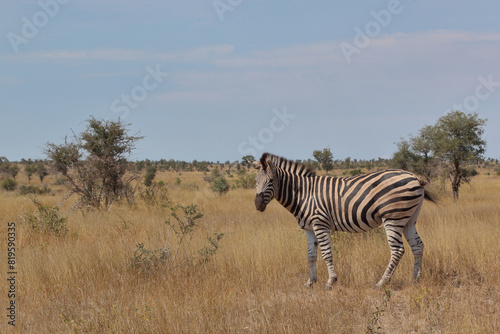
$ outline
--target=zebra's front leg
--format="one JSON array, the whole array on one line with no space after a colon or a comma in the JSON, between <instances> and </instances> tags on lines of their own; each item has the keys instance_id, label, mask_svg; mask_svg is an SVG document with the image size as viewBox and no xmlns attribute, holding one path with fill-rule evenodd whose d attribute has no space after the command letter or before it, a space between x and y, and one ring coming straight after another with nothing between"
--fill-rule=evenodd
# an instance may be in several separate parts
<instances>
[{"instance_id":1,"label":"zebra's front leg","mask_svg":"<svg viewBox=\"0 0 500 334\"><path fill-rule=\"evenodd\" d=\"M317 257L318 241L315 235L314 231L306 230L306 234L308 245L308 257L307 257L310 267L310 272L308 281L305 284L306 287L311 288L313 287L313 284L317 282L316 265L317 261Z\"/></svg>"},{"instance_id":2,"label":"zebra's front leg","mask_svg":"<svg viewBox=\"0 0 500 334\"><path fill-rule=\"evenodd\" d=\"M328 280L325 286L325 289L329 290L333 288L333 283L337 281L337 275L334 269L333 258L331 247L331 242L330 229L321 225L316 224L314 227L314 232L317 239L319 243L320 248L322 257L326 264L329 276Z\"/></svg>"}]
</instances>

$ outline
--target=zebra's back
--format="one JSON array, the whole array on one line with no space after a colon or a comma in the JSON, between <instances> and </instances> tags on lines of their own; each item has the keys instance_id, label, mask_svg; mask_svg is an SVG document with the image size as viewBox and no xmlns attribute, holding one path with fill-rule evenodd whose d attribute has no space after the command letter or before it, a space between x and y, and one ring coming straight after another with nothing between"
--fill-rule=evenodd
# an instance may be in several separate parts
<instances>
[{"instance_id":1,"label":"zebra's back","mask_svg":"<svg viewBox=\"0 0 500 334\"><path fill-rule=\"evenodd\" d=\"M337 178L324 176L316 177L314 184L314 196L318 213L323 216L329 221L331 229L342 231L357 232L367 231L381 225L385 219L395 223L399 221L404 222L416 211L424 197L424 190L422 184L414 174L401 170L384 170L347 178Z\"/></svg>"}]
</instances>

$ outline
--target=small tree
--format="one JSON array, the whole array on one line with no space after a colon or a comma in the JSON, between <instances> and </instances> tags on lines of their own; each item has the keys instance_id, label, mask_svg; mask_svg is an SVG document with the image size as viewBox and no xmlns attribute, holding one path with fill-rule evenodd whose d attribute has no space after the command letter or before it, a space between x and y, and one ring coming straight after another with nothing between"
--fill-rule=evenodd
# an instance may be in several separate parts
<instances>
[{"instance_id":1,"label":"small tree","mask_svg":"<svg viewBox=\"0 0 500 334\"><path fill-rule=\"evenodd\" d=\"M241 164L246 167L249 168L251 167L252 163L256 160L254 156L252 155L247 155L243 157L242 156L242 160Z\"/></svg>"},{"instance_id":2,"label":"small tree","mask_svg":"<svg viewBox=\"0 0 500 334\"><path fill-rule=\"evenodd\" d=\"M44 179L48 174L47 170L43 162L39 162L36 166L36 172L39 177L41 183L42 183Z\"/></svg>"},{"instance_id":3,"label":"small tree","mask_svg":"<svg viewBox=\"0 0 500 334\"><path fill-rule=\"evenodd\" d=\"M477 113L471 114L466 114L460 111L454 111L438 119L434 129L432 138L435 155L445 166L448 172L452 187L454 199L459 199L459 188L463 182L468 182L471 176L465 165L482 158L482 155L485 151L486 142L482 138L484 131L484 127L486 123L487 119L480 119Z\"/></svg>"},{"instance_id":4,"label":"small tree","mask_svg":"<svg viewBox=\"0 0 500 334\"><path fill-rule=\"evenodd\" d=\"M419 156L413 151L411 145L409 141L401 138L400 142L395 143L398 149L393 155L391 164L396 168L402 169L408 171L415 171L415 166L419 160Z\"/></svg>"},{"instance_id":5,"label":"small tree","mask_svg":"<svg viewBox=\"0 0 500 334\"><path fill-rule=\"evenodd\" d=\"M36 171L37 170L35 165L34 165L31 161L27 163L24 168L24 171L28 179L28 183L32 182L31 181L31 178L32 176Z\"/></svg>"},{"instance_id":6,"label":"small tree","mask_svg":"<svg viewBox=\"0 0 500 334\"><path fill-rule=\"evenodd\" d=\"M342 164L344 168L349 169L350 169L351 165L351 157L346 157L348 158L345 158Z\"/></svg>"},{"instance_id":7,"label":"small tree","mask_svg":"<svg viewBox=\"0 0 500 334\"><path fill-rule=\"evenodd\" d=\"M329 171L333 169L333 155L331 152L330 148L325 148L322 150L316 150L313 152L313 156L326 172L327 176Z\"/></svg>"},{"instance_id":8,"label":"small tree","mask_svg":"<svg viewBox=\"0 0 500 334\"><path fill-rule=\"evenodd\" d=\"M13 163L9 165L8 173L9 173L11 177L15 180L18 173L20 169L19 168L16 164Z\"/></svg>"},{"instance_id":9,"label":"small tree","mask_svg":"<svg viewBox=\"0 0 500 334\"><path fill-rule=\"evenodd\" d=\"M421 174L429 181L435 174L436 167L435 160L433 157L434 146L433 139L435 135L435 127L431 126L425 126L424 128L420 129L418 135L410 139L411 147L413 151L418 157L418 161L415 167L417 173Z\"/></svg>"},{"instance_id":10,"label":"small tree","mask_svg":"<svg viewBox=\"0 0 500 334\"><path fill-rule=\"evenodd\" d=\"M128 166L127 158L135 147L135 143L143 137L130 136L125 125L119 121L112 121L98 120L92 117L88 121L87 129L78 135L74 134L73 141L59 145L48 143L45 149L45 154L53 163L56 170L60 172L69 186L71 192L80 195L79 205L97 208L108 208L115 200L126 199L131 205L134 193L131 182L137 178L136 174L132 174L126 177Z\"/></svg>"},{"instance_id":11,"label":"small tree","mask_svg":"<svg viewBox=\"0 0 500 334\"><path fill-rule=\"evenodd\" d=\"M424 176L428 180L437 175L439 170L444 170L445 178L450 178L454 199L457 200L459 196L458 192L461 185L468 182L477 172L470 168L466 168L467 164L474 163L482 159L482 155L485 151L486 142L481 137L487 120L479 118L477 113L473 114L466 114L460 111L454 111L438 119L435 125L422 128L416 137L410 137L409 141L402 139L397 145L399 150L393 155L392 166L415 172Z\"/></svg>"},{"instance_id":12,"label":"small tree","mask_svg":"<svg viewBox=\"0 0 500 334\"><path fill-rule=\"evenodd\" d=\"M149 165L146 169L146 173L144 177L144 185L148 187L152 185L154 178L155 180L157 169L155 166L151 165Z\"/></svg>"}]
</instances>

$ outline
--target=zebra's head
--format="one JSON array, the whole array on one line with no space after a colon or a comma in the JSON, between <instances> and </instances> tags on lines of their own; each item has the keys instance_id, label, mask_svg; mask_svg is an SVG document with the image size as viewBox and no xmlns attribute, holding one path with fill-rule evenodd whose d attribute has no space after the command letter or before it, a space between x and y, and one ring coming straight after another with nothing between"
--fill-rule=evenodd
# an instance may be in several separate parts
<instances>
[{"instance_id":1,"label":"zebra's head","mask_svg":"<svg viewBox=\"0 0 500 334\"><path fill-rule=\"evenodd\" d=\"M258 173L256 177L256 194L255 201L256 209L262 212L264 212L268 203L273 199L275 195L276 179L276 168L269 157L268 154L264 154L260 160L253 162L253 166L258 169Z\"/></svg>"}]
</instances>

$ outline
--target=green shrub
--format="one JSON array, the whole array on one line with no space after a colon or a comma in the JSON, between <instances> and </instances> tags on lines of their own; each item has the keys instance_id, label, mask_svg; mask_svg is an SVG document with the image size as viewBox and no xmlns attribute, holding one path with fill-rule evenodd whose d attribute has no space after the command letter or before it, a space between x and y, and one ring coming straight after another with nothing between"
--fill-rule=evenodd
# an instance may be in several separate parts
<instances>
[{"instance_id":1,"label":"green shrub","mask_svg":"<svg viewBox=\"0 0 500 334\"><path fill-rule=\"evenodd\" d=\"M349 173L352 177L353 176L359 175L363 174L362 170L358 168L359 169L350 170Z\"/></svg>"},{"instance_id":2,"label":"green shrub","mask_svg":"<svg viewBox=\"0 0 500 334\"><path fill-rule=\"evenodd\" d=\"M3 180L1 185L3 189L4 189L7 191L12 191L16 188L17 184L17 181L16 181L12 178L9 177Z\"/></svg>"},{"instance_id":3,"label":"green shrub","mask_svg":"<svg viewBox=\"0 0 500 334\"><path fill-rule=\"evenodd\" d=\"M216 179L215 179L212 185L212 191L216 193L221 196L229 191L230 187L228 182L227 179L222 176Z\"/></svg>"},{"instance_id":4,"label":"green shrub","mask_svg":"<svg viewBox=\"0 0 500 334\"><path fill-rule=\"evenodd\" d=\"M209 261L211 257L215 255L216 252L219 248L219 242L222 238L224 235L224 233L214 233L214 235L210 237L207 238L208 242L209 242L209 246L205 246L197 252L201 255L200 263L205 263Z\"/></svg>"},{"instance_id":5,"label":"green shrub","mask_svg":"<svg viewBox=\"0 0 500 334\"><path fill-rule=\"evenodd\" d=\"M176 204L170 207L171 215L172 219L167 219L165 222L172 230L175 234L177 238L176 250L172 258L171 263L174 265L186 261L186 262L195 263L193 258L188 257L183 259L179 258L181 248L185 249L189 247L189 243L197 229L199 225L199 220L204 216L203 212L199 210L196 204L185 205ZM198 264L202 264L208 262L215 254L219 248L219 242L225 234L223 233L214 233L213 235L207 238L209 245L202 248L197 252L202 256L197 260Z\"/></svg>"},{"instance_id":6,"label":"green shrub","mask_svg":"<svg viewBox=\"0 0 500 334\"><path fill-rule=\"evenodd\" d=\"M59 217L59 207L55 206L45 205L39 202L36 198L31 198L36 207L36 211L32 209L23 212L22 218L25 223L34 231L38 233L52 233L59 236L64 236L68 233L67 224L67 217Z\"/></svg>"},{"instance_id":7,"label":"green shrub","mask_svg":"<svg viewBox=\"0 0 500 334\"><path fill-rule=\"evenodd\" d=\"M134 250L132 258L130 260L130 264L131 268L139 272L143 273L158 269L162 265L167 264L170 256L170 249L166 248L162 248L154 250L150 250L145 247L143 243L139 243Z\"/></svg>"},{"instance_id":8,"label":"green shrub","mask_svg":"<svg viewBox=\"0 0 500 334\"><path fill-rule=\"evenodd\" d=\"M151 165L146 168L146 173L144 177L144 185L148 187L152 185L154 180L156 176L157 168L154 166Z\"/></svg>"},{"instance_id":9,"label":"green shrub","mask_svg":"<svg viewBox=\"0 0 500 334\"><path fill-rule=\"evenodd\" d=\"M212 185L214 181L218 178L223 177L221 172L218 167L215 167L209 174L205 172L203 178L203 180L207 182L211 185Z\"/></svg>"},{"instance_id":10,"label":"green shrub","mask_svg":"<svg viewBox=\"0 0 500 334\"><path fill-rule=\"evenodd\" d=\"M51 191L51 189L46 186L45 186L42 188L32 185L27 185L29 186L23 185L22 184L19 188L19 193L22 195L32 194L39 195L49 194Z\"/></svg>"},{"instance_id":11,"label":"green shrub","mask_svg":"<svg viewBox=\"0 0 500 334\"><path fill-rule=\"evenodd\" d=\"M55 185L63 185L67 184L67 181L63 178L58 177L54 183L52 184Z\"/></svg>"},{"instance_id":12,"label":"green shrub","mask_svg":"<svg viewBox=\"0 0 500 334\"><path fill-rule=\"evenodd\" d=\"M248 173L245 169L242 169L238 170L237 175L236 186L245 189L250 189L255 187L256 181L255 182L256 174L254 173Z\"/></svg>"},{"instance_id":13,"label":"green shrub","mask_svg":"<svg viewBox=\"0 0 500 334\"><path fill-rule=\"evenodd\" d=\"M168 196L168 190L164 182L160 181L161 182L153 182L148 186L141 190L139 193L140 198L144 201L146 205L151 206L164 204L169 201Z\"/></svg>"},{"instance_id":14,"label":"green shrub","mask_svg":"<svg viewBox=\"0 0 500 334\"><path fill-rule=\"evenodd\" d=\"M211 187L212 191L220 195L222 195L228 192L230 188L230 186L227 180L222 174L219 169L217 167L212 170L210 174L204 173L204 175L203 179L210 184L210 189Z\"/></svg>"},{"instance_id":15,"label":"green shrub","mask_svg":"<svg viewBox=\"0 0 500 334\"><path fill-rule=\"evenodd\" d=\"M179 238L179 244L181 243L185 236L192 234L198 225L198 220L204 216L203 212L198 210L198 206L195 204L186 205L186 206L179 204L174 204L176 205L170 206L171 216L174 220L168 218L164 223L171 227L174 232ZM179 215L179 209L181 212Z\"/></svg>"},{"instance_id":16,"label":"green shrub","mask_svg":"<svg viewBox=\"0 0 500 334\"><path fill-rule=\"evenodd\" d=\"M181 264L194 265L204 265L215 255L220 246L219 243L225 233L215 233L207 238L209 244L198 250L199 257L189 252L190 247L190 243L198 229L199 225L199 220L205 215L195 204L185 205L168 203L161 206L164 208L168 208L170 212L170 217L164 221L169 229L175 236L175 241L170 243L166 240L163 247L154 249L149 249L145 247L143 243L139 243L134 250L132 256L128 261L131 268L139 273L146 274L153 272L165 267L169 269L169 273L174 273Z\"/></svg>"}]
</instances>

